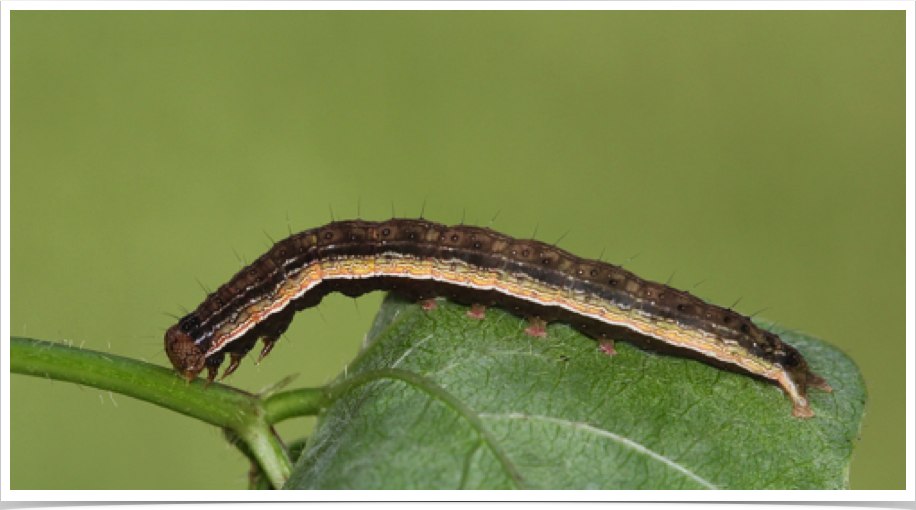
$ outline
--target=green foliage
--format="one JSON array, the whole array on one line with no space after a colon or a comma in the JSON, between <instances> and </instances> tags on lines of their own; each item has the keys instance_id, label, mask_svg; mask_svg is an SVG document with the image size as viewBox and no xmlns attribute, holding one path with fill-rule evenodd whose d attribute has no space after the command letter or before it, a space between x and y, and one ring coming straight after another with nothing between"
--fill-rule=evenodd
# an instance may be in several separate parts
<instances>
[{"instance_id":1,"label":"green foliage","mask_svg":"<svg viewBox=\"0 0 916 510\"><path fill-rule=\"evenodd\" d=\"M485 321L473 321L465 316L466 308L444 301L432 312L389 295L370 334L369 343L344 376L329 387L332 403L323 415L284 488L299 489L516 489L846 489L849 466L864 412L865 388L861 375L849 357L823 341L797 333L783 333L783 339L797 347L834 388L834 393L810 392L814 419L804 420L791 417L792 401L773 385L690 360L651 354L619 341L615 358L604 355L593 341L564 324L550 325L548 339L528 337L524 320L497 309L488 310Z\"/></svg>"}]
</instances>

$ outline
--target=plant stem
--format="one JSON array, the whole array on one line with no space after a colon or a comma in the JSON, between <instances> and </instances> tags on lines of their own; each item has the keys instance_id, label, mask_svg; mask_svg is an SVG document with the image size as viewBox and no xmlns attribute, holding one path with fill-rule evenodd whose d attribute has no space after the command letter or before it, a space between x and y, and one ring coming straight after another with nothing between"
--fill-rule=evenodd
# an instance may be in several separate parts
<instances>
[{"instance_id":1,"label":"plant stem","mask_svg":"<svg viewBox=\"0 0 916 510\"><path fill-rule=\"evenodd\" d=\"M23 338L12 337L10 348L10 371L16 373L72 382L119 393L155 404L220 427L232 430L247 446L275 487L280 489L292 470L284 447L267 420L267 412L264 402L256 396L221 384L214 384L202 392L203 382L198 380L189 385L170 370L151 364L115 355L72 347L62 344ZM296 415L296 410L286 409L286 415Z\"/></svg>"},{"instance_id":2,"label":"plant stem","mask_svg":"<svg viewBox=\"0 0 916 510\"><path fill-rule=\"evenodd\" d=\"M318 414L332 402L325 388L305 388L278 393L268 398L265 403L267 414L266 421L272 425L287 419L300 416L313 416Z\"/></svg>"}]
</instances>

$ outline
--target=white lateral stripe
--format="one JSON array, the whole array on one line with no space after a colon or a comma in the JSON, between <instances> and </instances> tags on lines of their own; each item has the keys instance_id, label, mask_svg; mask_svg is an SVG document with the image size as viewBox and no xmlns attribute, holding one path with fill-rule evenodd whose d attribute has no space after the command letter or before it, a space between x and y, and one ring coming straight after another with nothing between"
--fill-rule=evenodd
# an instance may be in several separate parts
<instances>
[{"instance_id":1,"label":"white lateral stripe","mask_svg":"<svg viewBox=\"0 0 916 510\"><path fill-rule=\"evenodd\" d=\"M604 316L586 313L580 310L558 303L546 304L533 298L512 294L497 286L487 285L480 286L466 283L460 283L431 276L427 279L480 290L494 290L506 295L544 306L552 306L570 311L599 321L614 326L624 327L637 333L669 343L666 339L646 332L626 322L611 320ZM261 318L260 323L271 315L280 312L292 301L302 296L309 290L318 284L324 279L366 279L379 276L401 277L415 280L419 278L410 274L400 273L389 273L380 271L357 276L351 274L345 275L328 275L304 287L280 306L273 307ZM220 351L232 341L242 336L257 324L253 323L246 327L235 331L212 345L204 356L208 357ZM682 347L709 356L708 351L683 344L674 344ZM738 362L713 356L717 359L739 366L743 366ZM774 378L764 373L764 377Z\"/></svg>"}]
</instances>

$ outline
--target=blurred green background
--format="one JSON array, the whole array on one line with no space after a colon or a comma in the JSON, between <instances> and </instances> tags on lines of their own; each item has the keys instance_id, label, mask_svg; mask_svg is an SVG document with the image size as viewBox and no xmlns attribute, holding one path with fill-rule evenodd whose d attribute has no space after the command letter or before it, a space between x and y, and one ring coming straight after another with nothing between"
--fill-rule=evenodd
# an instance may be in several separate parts
<instances>
[{"instance_id":1,"label":"blurred green background","mask_svg":"<svg viewBox=\"0 0 916 510\"><path fill-rule=\"evenodd\" d=\"M213 289L287 233L343 218L417 217L425 203L425 217L445 223L482 222L515 236L554 241L574 253L621 263L640 275L687 289L724 306L743 296L737 308L822 337L850 353L865 374L871 401L850 477L854 489L904 489L905 335L904 331L905 125L905 12L16 12L12 14L11 330L14 335L59 340L167 365L160 338L182 310L195 308L204 295L197 281ZM13 489L243 489L248 465L216 429L159 408L95 389L15 375L11 384L11 481ZM301 374L295 386L319 385L336 375L356 353L382 297L378 292L355 301L338 295L299 316L284 340L259 368L246 359L230 383L253 392L291 373ZM286 439L306 435L314 423L302 418L279 427Z\"/></svg>"}]
</instances>

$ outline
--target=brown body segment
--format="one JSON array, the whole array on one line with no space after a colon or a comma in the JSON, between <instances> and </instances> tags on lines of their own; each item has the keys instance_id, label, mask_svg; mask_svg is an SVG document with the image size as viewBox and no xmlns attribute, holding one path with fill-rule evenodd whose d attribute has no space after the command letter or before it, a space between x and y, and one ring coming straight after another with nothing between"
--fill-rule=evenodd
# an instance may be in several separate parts
<instances>
[{"instance_id":1,"label":"brown body segment","mask_svg":"<svg viewBox=\"0 0 916 510\"><path fill-rule=\"evenodd\" d=\"M382 222L344 221L301 232L275 244L268 252L242 270L166 333L165 346L171 363L189 382L206 368L211 382L227 354L232 358L225 378L261 338L264 342L261 359L287 329L297 311L317 305L330 291L355 296L376 290L392 290L425 302L439 296L473 306L470 316L483 319L485 307L497 306L533 320L528 334L543 336L546 322L565 321L597 340L607 354L614 354L613 339L624 339L651 349L691 356L721 367L767 379L781 386L795 402L794 416L813 417L806 395L807 386L830 391L825 380L810 372L801 354L774 334L760 329L748 318L661 283L649 282L617 266L578 257L556 247L534 240L519 240L489 229L463 225L451 227L424 220L394 219Z\"/></svg>"}]
</instances>

